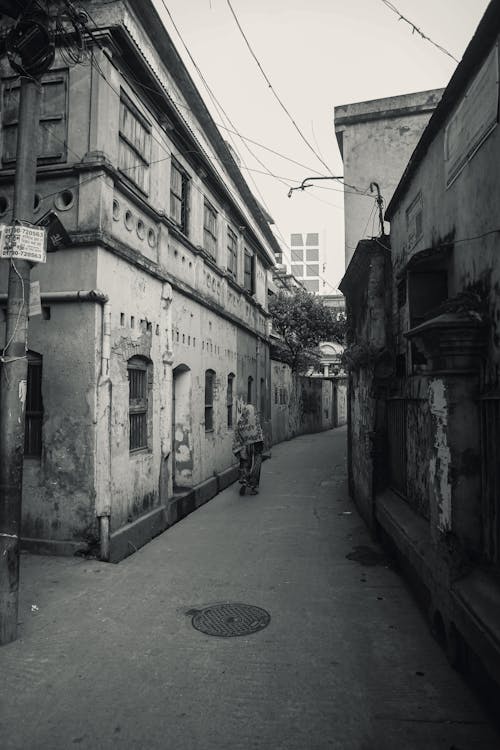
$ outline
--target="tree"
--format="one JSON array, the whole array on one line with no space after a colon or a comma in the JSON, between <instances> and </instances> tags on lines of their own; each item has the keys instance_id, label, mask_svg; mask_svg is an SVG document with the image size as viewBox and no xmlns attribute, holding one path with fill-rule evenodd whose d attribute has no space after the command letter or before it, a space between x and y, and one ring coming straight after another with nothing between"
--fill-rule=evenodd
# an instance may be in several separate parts
<instances>
[{"instance_id":1,"label":"tree","mask_svg":"<svg viewBox=\"0 0 500 750\"><path fill-rule=\"evenodd\" d=\"M344 343L345 319L337 319L337 315L332 309L325 306L321 298L300 289L291 294L281 291L269 302L269 310L272 316L273 331L280 339L275 344L276 356L289 364L294 372L301 372L318 365L320 356L319 347L320 342L331 341Z\"/></svg>"}]
</instances>

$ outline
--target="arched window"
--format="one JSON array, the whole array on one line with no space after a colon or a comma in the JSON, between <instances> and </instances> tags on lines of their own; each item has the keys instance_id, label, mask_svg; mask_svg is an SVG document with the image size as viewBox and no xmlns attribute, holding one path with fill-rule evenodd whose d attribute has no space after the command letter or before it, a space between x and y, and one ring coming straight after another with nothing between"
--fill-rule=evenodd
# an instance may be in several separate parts
<instances>
[{"instance_id":1,"label":"arched window","mask_svg":"<svg viewBox=\"0 0 500 750\"><path fill-rule=\"evenodd\" d=\"M205 432L213 431L214 427L213 409L214 403L215 372L210 369L205 372Z\"/></svg>"},{"instance_id":2,"label":"arched window","mask_svg":"<svg viewBox=\"0 0 500 750\"><path fill-rule=\"evenodd\" d=\"M228 376L227 387L227 427L232 429L233 425L233 399L234 395L233 391L233 387L235 375L231 372Z\"/></svg>"},{"instance_id":3,"label":"arched window","mask_svg":"<svg viewBox=\"0 0 500 750\"><path fill-rule=\"evenodd\" d=\"M253 377L249 375L248 379L247 392L247 403L252 405L253 401Z\"/></svg>"},{"instance_id":4,"label":"arched window","mask_svg":"<svg viewBox=\"0 0 500 750\"><path fill-rule=\"evenodd\" d=\"M127 369L129 384L129 451L135 451L148 448L148 435L149 391L149 363L145 358L136 356L128 360Z\"/></svg>"}]
</instances>

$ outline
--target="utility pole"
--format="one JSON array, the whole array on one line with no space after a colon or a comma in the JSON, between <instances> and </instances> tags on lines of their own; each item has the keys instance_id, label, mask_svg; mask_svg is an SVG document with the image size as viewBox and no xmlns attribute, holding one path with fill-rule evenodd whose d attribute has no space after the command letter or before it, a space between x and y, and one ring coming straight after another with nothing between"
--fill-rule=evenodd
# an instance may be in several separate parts
<instances>
[{"instance_id":1,"label":"utility pole","mask_svg":"<svg viewBox=\"0 0 500 750\"><path fill-rule=\"evenodd\" d=\"M25 405L27 386L27 341L31 262L20 258L10 259L6 329L6 342L1 360L0 407L0 646L17 638L20 536L25 422ZM16 160L14 207L14 222L32 223L33 211L36 177L41 86L35 79L25 77L21 79Z\"/></svg>"}]
</instances>

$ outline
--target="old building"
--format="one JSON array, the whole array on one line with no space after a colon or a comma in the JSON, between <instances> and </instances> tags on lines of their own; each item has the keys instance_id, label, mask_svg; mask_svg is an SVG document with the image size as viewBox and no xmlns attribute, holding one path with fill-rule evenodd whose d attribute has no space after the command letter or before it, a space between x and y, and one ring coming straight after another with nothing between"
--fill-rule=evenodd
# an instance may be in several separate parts
<instances>
[{"instance_id":1,"label":"old building","mask_svg":"<svg viewBox=\"0 0 500 750\"><path fill-rule=\"evenodd\" d=\"M452 661L469 675L496 709L500 692L500 479L498 454L500 433L500 338L498 222L500 134L498 129L500 2L492 1L414 151L385 213L391 227L390 247L387 236L359 244L341 285L347 297L350 320L353 387L351 391L351 489L367 519L392 549L415 588L436 634ZM365 471L357 472L360 455L364 454Z\"/></svg>"},{"instance_id":2,"label":"old building","mask_svg":"<svg viewBox=\"0 0 500 750\"><path fill-rule=\"evenodd\" d=\"M359 240L378 234L380 227L373 199L377 196L377 186L386 206L389 201L416 144L442 94L440 89L336 106L334 111L335 131L343 163L344 182L345 246L346 268Z\"/></svg>"},{"instance_id":3,"label":"old building","mask_svg":"<svg viewBox=\"0 0 500 750\"><path fill-rule=\"evenodd\" d=\"M72 242L32 270L32 280L40 282L42 314L29 320L29 370L23 498L23 539L33 549L70 553L99 545L103 559L119 560L228 484L235 476L231 447L238 400L252 401L261 411L268 442L270 438L270 367L267 302L267 277L279 248L260 209L150 1L85 4L92 16L87 57L76 66L59 50L50 73L44 76L35 216L54 210L69 233ZM2 160L0 174L0 220L8 224L12 210L19 86L5 60L2 64ZM7 266L1 266L1 302L5 304Z\"/></svg>"}]
</instances>

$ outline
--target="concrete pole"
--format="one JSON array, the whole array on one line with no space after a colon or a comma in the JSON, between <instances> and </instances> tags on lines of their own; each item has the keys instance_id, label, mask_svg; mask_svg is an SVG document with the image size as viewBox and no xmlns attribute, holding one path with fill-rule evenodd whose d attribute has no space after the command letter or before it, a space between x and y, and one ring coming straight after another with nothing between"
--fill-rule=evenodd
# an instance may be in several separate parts
<instances>
[{"instance_id":1,"label":"concrete pole","mask_svg":"<svg viewBox=\"0 0 500 750\"><path fill-rule=\"evenodd\" d=\"M25 406L27 382L27 337L31 262L19 259L10 260L6 330L6 343L1 363L0 408L0 646L16 639L17 633L19 570L19 545L21 517L25 418ZM40 84L30 79L23 78L21 82L14 199L14 220L32 222L38 148L39 115L41 94Z\"/></svg>"}]
</instances>

